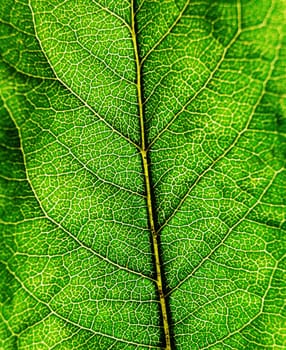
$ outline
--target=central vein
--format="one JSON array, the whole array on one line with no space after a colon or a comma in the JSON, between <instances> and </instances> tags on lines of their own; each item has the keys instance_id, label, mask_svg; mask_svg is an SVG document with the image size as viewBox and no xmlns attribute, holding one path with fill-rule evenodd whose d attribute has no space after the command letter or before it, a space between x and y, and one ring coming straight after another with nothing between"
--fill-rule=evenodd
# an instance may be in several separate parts
<instances>
[{"instance_id":1,"label":"central vein","mask_svg":"<svg viewBox=\"0 0 286 350\"><path fill-rule=\"evenodd\" d=\"M166 297L164 291L162 271L159 247L159 236L155 226L153 202L152 201L152 194L150 174L150 170L148 164L148 154L147 143L144 125L143 96L142 97L141 64L139 54L137 38L134 8L134 0L131 0L131 31L136 64L136 71L137 81L136 81L139 112L141 139L140 153L141 155L144 173L146 192L146 200L148 215L149 226L152 237L152 244L156 274L156 286L159 297L162 317L165 341L165 350L172 350L171 346L170 331L167 309Z\"/></svg>"}]
</instances>

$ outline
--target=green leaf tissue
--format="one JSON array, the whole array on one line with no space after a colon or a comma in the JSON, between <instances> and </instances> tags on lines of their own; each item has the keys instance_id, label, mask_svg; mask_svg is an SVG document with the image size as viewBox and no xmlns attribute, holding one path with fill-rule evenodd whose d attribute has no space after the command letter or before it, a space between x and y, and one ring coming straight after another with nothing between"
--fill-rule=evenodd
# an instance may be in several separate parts
<instances>
[{"instance_id":1,"label":"green leaf tissue","mask_svg":"<svg viewBox=\"0 0 286 350\"><path fill-rule=\"evenodd\" d=\"M0 9L0 350L273 350L286 349L286 169L286 0L1 0Z\"/></svg>"}]
</instances>

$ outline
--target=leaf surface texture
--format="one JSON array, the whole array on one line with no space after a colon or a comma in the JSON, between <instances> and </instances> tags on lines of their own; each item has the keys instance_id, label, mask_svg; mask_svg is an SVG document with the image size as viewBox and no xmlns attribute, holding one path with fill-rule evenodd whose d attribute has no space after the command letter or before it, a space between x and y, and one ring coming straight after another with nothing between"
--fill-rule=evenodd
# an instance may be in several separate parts
<instances>
[{"instance_id":1,"label":"leaf surface texture","mask_svg":"<svg viewBox=\"0 0 286 350\"><path fill-rule=\"evenodd\" d=\"M1 300L0 347L4 349L173 349L281 349L285 348L285 218L285 141L286 129L285 106L285 0L206 1L104 0L92 1L2 0L0 11L0 114L0 161ZM156 233L171 344L168 348L158 288L151 230ZM149 201L146 183L150 185ZM148 163L148 179L144 166Z\"/></svg>"}]
</instances>

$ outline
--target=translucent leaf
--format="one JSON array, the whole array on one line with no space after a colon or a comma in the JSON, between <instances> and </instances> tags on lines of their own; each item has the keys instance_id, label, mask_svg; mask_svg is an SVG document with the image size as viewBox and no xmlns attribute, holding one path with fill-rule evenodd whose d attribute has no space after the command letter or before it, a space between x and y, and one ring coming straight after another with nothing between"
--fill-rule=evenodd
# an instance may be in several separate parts
<instances>
[{"instance_id":1,"label":"translucent leaf","mask_svg":"<svg viewBox=\"0 0 286 350\"><path fill-rule=\"evenodd\" d=\"M0 349L123 349L127 350L159 349L174 350L197 349L285 349L285 187L286 131L285 102L285 31L285 0L201 1L110 0L84 1L26 0L20 1L7 0L0 6L0 152L0 231L1 237L0 264Z\"/></svg>"}]
</instances>

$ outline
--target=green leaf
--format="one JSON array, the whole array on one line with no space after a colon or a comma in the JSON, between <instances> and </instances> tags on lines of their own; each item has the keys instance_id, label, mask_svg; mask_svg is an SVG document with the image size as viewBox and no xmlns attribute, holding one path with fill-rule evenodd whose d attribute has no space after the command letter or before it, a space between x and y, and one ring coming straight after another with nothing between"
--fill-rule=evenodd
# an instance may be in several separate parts
<instances>
[{"instance_id":1,"label":"green leaf","mask_svg":"<svg viewBox=\"0 0 286 350\"><path fill-rule=\"evenodd\" d=\"M285 326L285 252L286 125L285 60L285 0L190 1L120 0L59 1L53 0L6 0L0 6L0 115L0 172L1 294L0 349L123 349L127 350L152 349L181 350L190 349L282 349L286 347Z\"/></svg>"}]
</instances>

